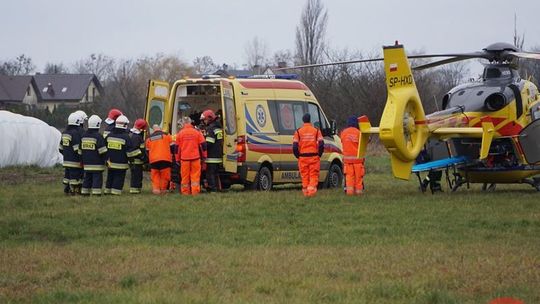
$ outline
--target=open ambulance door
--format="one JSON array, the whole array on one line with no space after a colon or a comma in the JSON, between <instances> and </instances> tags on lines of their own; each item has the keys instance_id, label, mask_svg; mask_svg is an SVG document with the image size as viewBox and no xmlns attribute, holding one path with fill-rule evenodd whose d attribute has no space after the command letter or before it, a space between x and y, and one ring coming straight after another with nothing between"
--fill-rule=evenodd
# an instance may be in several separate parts
<instances>
[{"instance_id":1,"label":"open ambulance door","mask_svg":"<svg viewBox=\"0 0 540 304\"><path fill-rule=\"evenodd\" d=\"M226 172L237 173L238 160L237 141L237 135L238 131L237 122L237 115L233 88L230 82L223 80L221 82L221 92L223 115L223 127L224 131L223 150L224 157L223 162L224 168Z\"/></svg>"},{"instance_id":2,"label":"open ambulance door","mask_svg":"<svg viewBox=\"0 0 540 304\"><path fill-rule=\"evenodd\" d=\"M148 85L147 100L145 112L145 120L147 121L150 129L153 125L157 125L166 132L171 132L172 108L169 100L170 90L170 86L168 82L157 80L150 80Z\"/></svg>"}]
</instances>

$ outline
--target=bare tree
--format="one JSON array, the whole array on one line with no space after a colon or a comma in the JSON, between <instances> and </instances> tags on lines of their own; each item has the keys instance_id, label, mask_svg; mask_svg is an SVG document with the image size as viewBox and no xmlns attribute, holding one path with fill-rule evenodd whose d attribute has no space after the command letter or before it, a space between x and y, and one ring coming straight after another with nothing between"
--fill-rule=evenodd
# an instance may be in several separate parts
<instances>
[{"instance_id":1,"label":"bare tree","mask_svg":"<svg viewBox=\"0 0 540 304\"><path fill-rule=\"evenodd\" d=\"M91 54L87 59L80 60L75 63L73 68L76 73L82 73L95 74L100 81L106 81L112 75L114 68L114 59L106 55L102 54Z\"/></svg>"},{"instance_id":2,"label":"bare tree","mask_svg":"<svg viewBox=\"0 0 540 304\"><path fill-rule=\"evenodd\" d=\"M43 72L43 73L48 74L64 74L69 72L68 68L62 63L50 63L50 62L45 65Z\"/></svg>"},{"instance_id":3,"label":"bare tree","mask_svg":"<svg viewBox=\"0 0 540 304\"><path fill-rule=\"evenodd\" d=\"M525 38L525 33L524 33L521 35L518 34L517 25L517 16L518 15L514 14L514 35L513 40L515 48L516 47L520 50L522 50L524 46Z\"/></svg>"},{"instance_id":4,"label":"bare tree","mask_svg":"<svg viewBox=\"0 0 540 304\"><path fill-rule=\"evenodd\" d=\"M313 64L319 62L323 54L326 44L325 40L328 17L327 11L322 4L320 0L308 0L302 12L300 23L296 29L296 58L299 64Z\"/></svg>"},{"instance_id":5,"label":"bare tree","mask_svg":"<svg viewBox=\"0 0 540 304\"><path fill-rule=\"evenodd\" d=\"M196 57L193 61L193 67L194 73L199 74L209 74L214 72L218 70L220 68L213 61L213 59L209 56L203 56L201 57Z\"/></svg>"},{"instance_id":6,"label":"bare tree","mask_svg":"<svg viewBox=\"0 0 540 304\"><path fill-rule=\"evenodd\" d=\"M274 53L273 57L273 61L272 63L274 66L285 67L294 65L294 57L291 51L289 50L279 50Z\"/></svg>"},{"instance_id":7,"label":"bare tree","mask_svg":"<svg viewBox=\"0 0 540 304\"><path fill-rule=\"evenodd\" d=\"M255 37L245 45L245 52L246 60L248 67L257 73L261 73L262 68L267 65L268 61L267 57L268 55L268 48L265 42L257 37Z\"/></svg>"},{"instance_id":8,"label":"bare tree","mask_svg":"<svg viewBox=\"0 0 540 304\"><path fill-rule=\"evenodd\" d=\"M0 75L8 75L12 76L23 75L27 75L35 70L35 66L32 62L32 59L23 54L19 55L19 56L12 60L5 61L0 63Z\"/></svg>"}]
</instances>

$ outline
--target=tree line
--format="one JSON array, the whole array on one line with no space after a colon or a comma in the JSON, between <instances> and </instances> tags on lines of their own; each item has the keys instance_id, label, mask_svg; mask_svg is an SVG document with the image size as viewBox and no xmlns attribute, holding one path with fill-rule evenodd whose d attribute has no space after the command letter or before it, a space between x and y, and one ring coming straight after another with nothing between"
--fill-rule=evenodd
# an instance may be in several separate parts
<instances>
[{"instance_id":1,"label":"tree line","mask_svg":"<svg viewBox=\"0 0 540 304\"><path fill-rule=\"evenodd\" d=\"M101 54L93 54L72 64L58 63L47 63L42 72L50 74L71 73L94 73L103 85L104 93L94 105L86 106L88 111L104 116L110 108L116 107L122 110L132 121L144 115L146 92L149 79L161 79L171 83L183 77L210 73L227 66L237 69L236 65L216 64L210 56L200 56L189 62L175 55L159 54L132 59L120 59ZM337 65L293 71L310 87L320 102L328 117L336 120L341 127L349 115L368 115L374 124L378 124L386 99L385 77L382 63L361 64ZM260 73L268 66L289 66L380 57L380 54L371 54L345 49L334 49L327 42L326 35L329 13L320 0L307 0L300 17L295 33L295 47L291 50L279 50L271 54L267 45L262 38L256 37L247 42L244 48L246 66L255 73ZM470 73L468 62L460 62L437 68L414 72L415 79L425 110L429 113L440 109L442 96L451 88L465 81ZM0 62L0 74L11 75L26 75L36 72L36 68L31 59L24 54L13 59ZM537 84L540 79L540 62L534 61L521 65L522 77L531 77ZM33 114L56 126L63 123L67 110L58 108L57 115ZM519 35L516 29L513 43L522 48L524 44L524 35ZM540 52L540 46L530 50ZM417 61L412 64L426 63ZM409 53L421 53L413 51Z\"/></svg>"}]
</instances>

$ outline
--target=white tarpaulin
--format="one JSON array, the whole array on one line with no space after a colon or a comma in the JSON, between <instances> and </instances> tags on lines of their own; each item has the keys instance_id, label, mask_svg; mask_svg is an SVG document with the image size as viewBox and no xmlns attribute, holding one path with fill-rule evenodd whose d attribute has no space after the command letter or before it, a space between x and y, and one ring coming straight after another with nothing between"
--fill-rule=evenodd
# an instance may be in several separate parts
<instances>
[{"instance_id":1,"label":"white tarpaulin","mask_svg":"<svg viewBox=\"0 0 540 304\"><path fill-rule=\"evenodd\" d=\"M61 134L57 129L38 119L33 117L24 116L7 111L0 111L0 167L19 165L36 165L42 167L49 167L62 162L63 158L58 150Z\"/></svg>"}]
</instances>

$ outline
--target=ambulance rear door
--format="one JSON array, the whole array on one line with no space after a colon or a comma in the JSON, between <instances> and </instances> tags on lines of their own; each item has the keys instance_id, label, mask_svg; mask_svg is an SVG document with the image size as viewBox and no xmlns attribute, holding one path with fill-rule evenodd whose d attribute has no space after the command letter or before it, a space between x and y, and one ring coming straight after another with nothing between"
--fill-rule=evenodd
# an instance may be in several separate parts
<instances>
[{"instance_id":1,"label":"ambulance rear door","mask_svg":"<svg viewBox=\"0 0 540 304\"><path fill-rule=\"evenodd\" d=\"M223 143L224 157L223 161L225 172L236 173L238 164L237 159L238 155L236 150L237 144L237 136L238 132L236 107L235 103L233 86L229 81L223 80L221 82L221 89L222 99L224 139Z\"/></svg>"},{"instance_id":2,"label":"ambulance rear door","mask_svg":"<svg viewBox=\"0 0 540 304\"><path fill-rule=\"evenodd\" d=\"M171 127L171 122L172 116L169 98L170 92L170 86L168 82L157 80L150 80L148 85L146 109L145 110L145 119L148 123L151 129L153 125L157 125L165 131L170 133Z\"/></svg>"}]
</instances>

